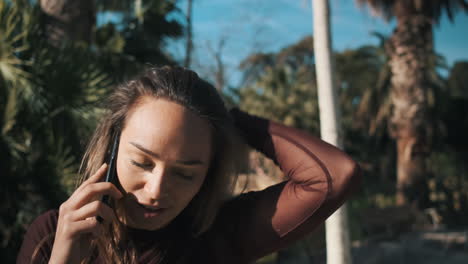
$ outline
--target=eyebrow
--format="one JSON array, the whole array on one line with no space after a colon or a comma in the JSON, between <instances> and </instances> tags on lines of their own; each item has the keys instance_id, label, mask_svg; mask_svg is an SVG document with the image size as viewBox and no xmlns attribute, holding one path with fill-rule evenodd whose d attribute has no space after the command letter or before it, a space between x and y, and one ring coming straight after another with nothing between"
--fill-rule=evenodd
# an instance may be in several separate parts
<instances>
[{"instance_id":1,"label":"eyebrow","mask_svg":"<svg viewBox=\"0 0 468 264\"><path fill-rule=\"evenodd\" d=\"M130 144L137 148L141 151L153 157L160 159L160 155L145 148L139 144L134 142L130 142ZM201 165L202 165L205 163L200 160L177 160L174 162L188 166Z\"/></svg>"}]
</instances>

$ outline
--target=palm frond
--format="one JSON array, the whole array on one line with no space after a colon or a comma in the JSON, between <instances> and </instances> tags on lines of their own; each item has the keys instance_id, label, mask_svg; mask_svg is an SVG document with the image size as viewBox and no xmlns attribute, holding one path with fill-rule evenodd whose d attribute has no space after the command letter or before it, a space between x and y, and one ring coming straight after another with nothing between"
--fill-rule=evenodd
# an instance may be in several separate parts
<instances>
[{"instance_id":1,"label":"palm frond","mask_svg":"<svg viewBox=\"0 0 468 264\"><path fill-rule=\"evenodd\" d=\"M450 21L453 21L454 14L461 11L468 12L468 2L465 0L355 0L360 7L368 6L371 10L371 14L389 20L395 16L401 18L405 16L417 14L422 14L430 18L437 23L440 21L441 16L446 13Z\"/></svg>"},{"instance_id":2,"label":"palm frond","mask_svg":"<svg viewBox=\"0 0 468 264\"><path fill-rule=\"evenodd\" d=\"M14 4L9 4L3 0L0 4L0 81L7 82L11 84L18 84L23 85L27 84L29 75L24 69L24 66L29 64L18 57L21 53L30 47L25 42L28 33L22 25L22 18L24 17L24 13Z\"/></svg>"}]
</instances>

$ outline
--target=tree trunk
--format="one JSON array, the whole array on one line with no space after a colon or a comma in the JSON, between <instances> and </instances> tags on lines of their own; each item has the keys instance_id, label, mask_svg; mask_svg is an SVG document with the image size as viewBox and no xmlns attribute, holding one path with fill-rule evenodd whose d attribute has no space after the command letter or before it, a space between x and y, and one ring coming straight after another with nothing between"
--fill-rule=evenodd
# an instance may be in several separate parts
<instances>
[{"instance_id":1,"label":"tree trunk","mask_svg":"<svg viewBox=\"0 0 468 264\"><path fill-rule=\"evenodd\" d=\"M95 9L94 0L40 0L40 5L45 15L45 20L46 36L50 43L56 47L60 46L65 39L76 41L83 41L90 43L92 39L92 31L95 24Z\"/></svg>"},{"instance_id":2,"label":"tree trunk","mask_svg":"<svg viewBox=\"0 0 468 264\"><path fill-rule=\"evenodd\" d=\"M185 67L189 68L191 64L191 55L193 47L192 38L192 0L188 0L187 7L187 35L186 52L184 64Z\"/></svg>"},{"instance_id":3,"label":"tree trunk","mask_svg":"<svg viewBox=\"0 0 468 264\"><path fill-rule=\"evenodd\" d=\"M328 0L312 0L313 13L314 39L314 51L316 62L317 81L320 116L321 136L323 140L342 149L342 140L340 136L340 129L338 125L340 117L338 105L337 94L333 73L333 66L331 42L330 26L329 22L330 16L329 4ZM346 206L342 205L326 222L326 232L327 264L349 264L352 262L351 258L349 232Z\"/></svg>"},{"instance_id":4,"label":"tree trunk","mask_svg":"<svg viewBox=\"0 0 468 264\"><path fill-rule=\"evenodd\" d=\"M392 73L391 85L392 115L389 121L389 133L396 140L397 148L397 184L396 199L397 205L406 205L411 204L422 207L427 198L426 187L426 158L430 151L430 140L431 134L428 110L428 92L430 88L430 80L429 75L433 53L432 23L428 17L420 14L411 14L404 17L398 17L398 24L386 47L390 57L389 63Z\"/></svg>"}]
</instances>

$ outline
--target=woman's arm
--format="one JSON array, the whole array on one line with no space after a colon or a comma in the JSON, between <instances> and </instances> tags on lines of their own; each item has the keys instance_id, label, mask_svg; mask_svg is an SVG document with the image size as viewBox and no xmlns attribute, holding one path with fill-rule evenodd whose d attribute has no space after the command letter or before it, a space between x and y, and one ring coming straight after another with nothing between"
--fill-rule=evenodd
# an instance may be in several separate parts
<instances>
[{"instance_id":1,"label":"woman's arm","mask_svg":"<svg viewBox=\"0 0 468 264\"><path fill-rule=\"evenodd\" d=\"M219 216L227 222L235 215L240 215L232 231L234 236L233 246L237 248L244 261L251 261L282 248L303 237L314 229L343 204L346 199L359 185L361 178L359 166L347 155L337 148L319 139L299 130L264 119L250 115L237 109L231 111L237 126L250 145L274 161L281 169L288 180L258 192L251 192L240 196L229 203L222 210Z\"/></svg>"}]
</instances>

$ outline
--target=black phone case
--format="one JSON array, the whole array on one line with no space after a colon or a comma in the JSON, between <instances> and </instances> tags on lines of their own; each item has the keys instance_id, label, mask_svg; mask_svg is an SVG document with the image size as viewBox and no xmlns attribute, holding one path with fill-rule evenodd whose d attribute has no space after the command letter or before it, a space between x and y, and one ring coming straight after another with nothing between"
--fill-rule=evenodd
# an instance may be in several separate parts
<instances>
[{"instance_id":1,"label":"black phone case","mask_svg":"<svg viewBox=\"0 0 468 264\"><path fill-rule=\"evenodd\" d=\"M106 174L105 182L109 182L114 183L116 176L116 164L119 141L120 135L116 134L114 138L112 147L110 155L108 158L107 165L108 163L108 168ZM102 202L103 202L108 205L109 205L109 196L105 194L102 198Z\"/></svg>"}]
</instances>

